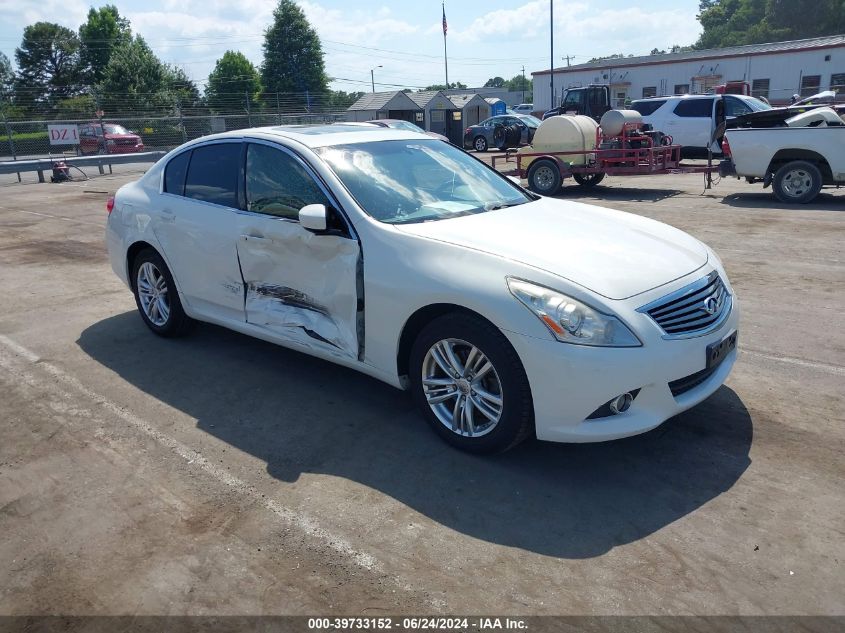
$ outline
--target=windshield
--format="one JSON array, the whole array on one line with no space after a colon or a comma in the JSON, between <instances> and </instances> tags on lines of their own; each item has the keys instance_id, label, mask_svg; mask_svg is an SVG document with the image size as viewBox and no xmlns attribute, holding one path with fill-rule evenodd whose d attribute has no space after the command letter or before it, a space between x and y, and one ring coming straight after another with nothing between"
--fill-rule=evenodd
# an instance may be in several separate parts
<instances>
[{"instance_id":1,"label":"windshield","mask_svg":"<svg viewBox=\"0 0 845 633\"><path fill-rule=\"evenodd\" d=\"M745 97L744 102L754 111L759 111L768 110L772 109L772 106L754 97Z\"/></svg>"},{"instance_id":2,"label":"windshield","mask_svg":"<svg viewBox=\"0 0 845 633\"><path fill-rule=\"evenodd\" d=\"M398 129L399 129L421 133L425 132L419 127L412 123L405 121L394 121L387 123L388 127Z\"/></svg>"},{"instance_id":3,"label":"windshield","mask_svg":"<svg viewBox=\"0 0 845 633\"><path fill-rule=\"evenodd\" d=\"M379 221L393 224L431 221L471 214L527 203L533 199L503 176L454 146L433 139L429 140L393 140L326 147L316 150L343 183L365 212Z\"/></svg>"},{"instance_id":4,"label":"windshield","mask_svg":"<svg viewBox=\"0 0 845 633\"><path fill-rule=\"evenodd\" d=\"M532 115L523 115L518 118L525 123L529 127L534 128L538 127L541 123L540 119L537 118Z\"/></svg>"},{"instance_id":5,"label":"windshield","mask_svg":"<svg viewBox=\"0 0 845 633\"><path fill-rule=\"evenodd\" d=\"M104 126L106 134L113 134L118 135L131 134L127 129L120 125L114 124L105 124Z\"/></svg>"}]
</instances>

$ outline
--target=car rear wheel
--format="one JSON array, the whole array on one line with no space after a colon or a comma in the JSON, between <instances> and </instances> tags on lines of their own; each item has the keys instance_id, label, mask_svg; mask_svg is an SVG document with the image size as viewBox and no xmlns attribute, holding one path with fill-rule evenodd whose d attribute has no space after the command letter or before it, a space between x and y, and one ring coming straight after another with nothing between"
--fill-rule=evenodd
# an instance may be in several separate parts
<instances>
[{"instance_id":1,"label":"car rear wheel","mask_svg":"<svg viewBox=\"0 0 845 633\"><path fill-rule=\"evenodd\" d=\"M605 173L593 173L587 174L573 173L573 178L580 187L587 188L592 188L599 184L605 177Z\"/></svg>"},{"instance_id":2,"label":"car rear wheel","mask_svg":"<svg viewBox=\"0 0 845 633\"><path fill-rule=\"evenodd\" d=\"M488 149L488 144L486 138L483 136L478 136L473 140L473 145L474 149L478 152L486 152Z\"/></svg>"},{"instance_id":3,"label":"car rear wheel","mask_svg":"<svg viewBox=\"0 0 845 633\"><path fill-rule=\"evenodd\" d=\"M141 251L135 258L132 268L132 284L137 307L142 318L148 327L156 334L166 337L175 337L183 335L189 330L193 322L184 312L172 276L163 259L155 250L147 248Z\"/></svg>"},{"instance_id":4,"label":"car rear wheel","mask_svg":"<svg viewBox=\"0 0 845 633\"><path fill-rule=\"evenodd\" d=\"M553 195L558 192L561 186L562 182L560 171L556 163L548 159L542 159L533 162L528 171L527 177L529 188L536 193L543 195Z\"/></svg>"},{"instance_id":5,"label":"car rear wheel","mask_svg":"<svg viewBox=\"0 0 845 633\"><path fill-rule=\"evenodd\" d=\"M498 453L513 447L528 437L533 427L533 405L529 384L519 357L509 342L495 326L475 316L457 313L437 318L424 328L413 345L410 361L410 381L414 399L426 419L438 435L451 445L463 450L476 453Z\"/></svg>"},{"instance_id":6,"label":"car rear wheel","mask_svg":"<svg viewBox=\"0 0 845 633\"><path fill-rule=\"evenodd\" d=\"M775 196L782 202L803 204L812 201L820 192L823 182L820 170L812 163L805 161L792 161L779 168L774 176L773 189Z\"/></svg>"}]
</instances>

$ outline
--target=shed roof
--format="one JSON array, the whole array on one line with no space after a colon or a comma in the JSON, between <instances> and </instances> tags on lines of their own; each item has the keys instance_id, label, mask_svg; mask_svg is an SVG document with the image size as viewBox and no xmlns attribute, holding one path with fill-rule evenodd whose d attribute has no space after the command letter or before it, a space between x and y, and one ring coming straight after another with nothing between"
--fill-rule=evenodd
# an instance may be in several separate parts
<instances>
[{"instance_id":1,"label":"shed roof","mask_svg":"<svg viewBox=\"0 0 845 633\"><path fill-rule=\"evenodd\" d=\"M480 95L474 93L472 94L454 94L448 96L449 100L459 109L463 109L467 107L480 106L485 106L489 105L487 100L481 97Z\"/></svg>"},{"instance_id":2,"label":"shed roof","mask_svg":"<svg viewBox=\"0 0 845 633\"><path fill-rule=\"evenodd\" d=\"M813 38L712 49L708 49L674 53L609 59L563 67L554 68L555 74L559 74L594 69L613 69L650 64L658 64L728 57L737 57L770 54L782 52L795 52L823 48L845 47L845 34ZM549 74L549 69L532 72L533 76Z\"/></svg>"},{"instance_id":3,"label":"shed roof","mask_svg":"<svg viewBox=\"0 0 845 633\"><path fill-rule=\"evenodd\" d=\"M347 109L350 111L376 111L393 109L394 110L419 110L420 108L409 96L409 94L402 91L390 91L384 92L368 93L364 95Z\"/></svg>"},{"instance_id":4,"label":"shed roof","mask_svg":"<svg viewBox=\"0 0 845 633\"><path fill-rule=\"evenodd\" d=\"M442 91L436 90L423 91L408 93L408 95L420 108L445 109L451 109L455 107L448 97ZM439 102L432 103L432 102L439 99Z\"/></svg>"}]
</instances>

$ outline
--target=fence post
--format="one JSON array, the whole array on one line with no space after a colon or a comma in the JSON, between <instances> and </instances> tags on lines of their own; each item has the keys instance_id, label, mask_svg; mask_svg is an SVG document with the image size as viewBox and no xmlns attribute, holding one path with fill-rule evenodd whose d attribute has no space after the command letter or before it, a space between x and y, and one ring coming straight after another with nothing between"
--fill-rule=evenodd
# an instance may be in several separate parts
<instances>
[{"instance_id":1,"label":"fence post","mask_svg":"<svg viewBox=\"0 0 845 633\"><path fill-rule=\"evenodd\" d=\"M177 111L179 119L179 125L181 132L183 145L187 141L186 132L180 100L177 99Z\"/></svg>"},{"instance_id":2,"label":"fence post","mask_svg":"<svg viewBox=\"0 0 845 633\"><path fill-rule=\"evenodd\" d=\"M13 158L13 162L17 160L13 137L11 127L4 111L2 111L4 124L6 129L9 144L11 153ZM21 183L21 174L18 172L17 174L18 182Z\"/></svg>"},{"instance_id":3,"label":"fence post","mask_svg":"<svg viewBox=\"0 0 845 633\"><path fill-rule=\"evenodd\" d=\"M248 127L252 128L251 111L251 107L248 90L244 92L245 97L245 101L246 109L248 120Z\"/></svg>"},{"instance_id":4,"label":"fence post","mask_svg":"<svg viewBox=\"0 0 845 633\"><path fill-rule=\"evenodd\" d=\"M275 94L276 98L277 116L278 124L281 125L282 121L280 107L279 93L277 91Z\"/></svg>"}]
</instances>

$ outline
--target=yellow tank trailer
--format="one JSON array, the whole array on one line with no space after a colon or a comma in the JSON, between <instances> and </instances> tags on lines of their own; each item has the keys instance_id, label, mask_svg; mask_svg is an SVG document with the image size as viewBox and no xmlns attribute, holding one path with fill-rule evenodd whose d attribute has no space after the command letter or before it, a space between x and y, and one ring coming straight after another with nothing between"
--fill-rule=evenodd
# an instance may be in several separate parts
<instances>
[{"instance_id":1,"label":"yellow tank trailer","mask_svg":"<svg viewBox=\"0 0 845 633\"><path fill-rule=\"evenodd\" d=\"M551 117L543 121L536 131L531 145L519 149L517 154L548 153L554 153L574 151L584 152L595 149L596 135L598 124L591 117L580 115L561 115ZM573 165L585 165L593 156L589 154L573 154L568 156L560 156L560 160ZM522 168L527 170L535 157L525 157L521 162Z\"/></svg>"}]
</instances>

